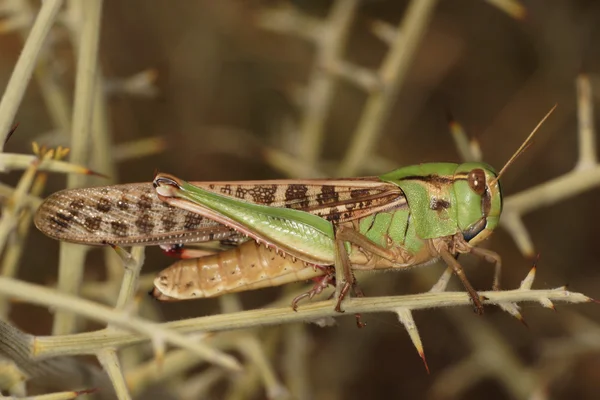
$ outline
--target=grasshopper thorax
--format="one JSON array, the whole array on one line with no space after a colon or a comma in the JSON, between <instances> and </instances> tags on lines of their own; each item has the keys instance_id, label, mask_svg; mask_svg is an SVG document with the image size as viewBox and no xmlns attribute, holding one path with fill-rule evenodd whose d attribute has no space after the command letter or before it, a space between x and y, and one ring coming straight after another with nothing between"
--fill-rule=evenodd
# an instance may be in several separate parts
<instances>
[{"instance_id":1,"label":"grasshopper thorax","mask_svg":"<svg viewBox=\"0 0 600 400\"><path fill-rule=\"evenodd\" d=\"M405 167L380 176L382 180L396 184L401 188L407 200L411 215L410 223L415 225L415 232L420 239L432 239L462 233L465 239L474 245L487 238L497 225L502 207L502 200L496 172L493 168L483 163L473 162L460 164L450 163L427 163Z\"/></svg>"}]
</instances>

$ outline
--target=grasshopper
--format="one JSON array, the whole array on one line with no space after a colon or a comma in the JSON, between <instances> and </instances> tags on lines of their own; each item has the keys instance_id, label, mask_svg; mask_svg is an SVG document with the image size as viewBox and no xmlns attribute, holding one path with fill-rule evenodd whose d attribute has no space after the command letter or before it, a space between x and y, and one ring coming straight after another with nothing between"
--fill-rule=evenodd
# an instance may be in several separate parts
<instances>
[{"instance_id":1,"label":"grasshopper","mask_svg":"<svg viewBox=\"0 0 600 400\"><path fill-rule=\"evenodd\" d=\"M355 282L352 270L403 269L426 265L441 258L459 278L472 300L476 313L483 313L482 300L470 283L457 259L459 254L471 253L495 264L493 288L499 289L501 262L499 254L476 246L488 237L498 225L502 207L502 195L498 178L528 145L533 135L552 112L554 107L540 122L499 173L485 163L428 163L404 167L380 176L344 179L243 181L231 182L187 182L167 174L157 173L153 182L64 190L49 196L36 213L34 223L43 233L59 240L96 245L173 245L218 241L234 241L240 244L233 249L194 259L182 259L158 274L152 294L158 299L168 301L207 297L310 279L317 280L313 289L293 299L294 311L300 299L313 297L335 281L335 266L341 270L343 278L335 310L341 312L341 302L350 290L362 295Z\"/></svg>"}]
</instances>

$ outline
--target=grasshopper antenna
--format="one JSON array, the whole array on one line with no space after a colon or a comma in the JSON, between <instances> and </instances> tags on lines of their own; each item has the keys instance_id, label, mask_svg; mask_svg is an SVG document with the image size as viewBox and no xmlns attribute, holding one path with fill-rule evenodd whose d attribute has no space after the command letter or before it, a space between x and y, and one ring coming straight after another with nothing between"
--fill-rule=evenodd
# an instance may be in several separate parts
<instances>
[{"instance_id":1,"label":"grasshopper antenna","mask_svg":"<svg viewBox=\"0 0 600 400\"><path fill-rule=\"evenodd\" d=\"M534 134L538 131L542 124L546 121L556 108L558 104L555 104L541 120L529 135L519 148L505 164L500 171L497 176L491 183L496 183L500 178L502 174L506 171L509 166L513 164L516 159L531 145Z\"/></svg>"}]
</instances>

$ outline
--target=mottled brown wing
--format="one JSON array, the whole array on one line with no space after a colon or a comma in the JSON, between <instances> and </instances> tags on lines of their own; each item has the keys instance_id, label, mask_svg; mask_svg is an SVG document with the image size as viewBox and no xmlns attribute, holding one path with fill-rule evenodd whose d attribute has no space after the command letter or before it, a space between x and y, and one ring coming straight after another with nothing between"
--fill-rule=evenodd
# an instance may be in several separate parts
<instances>
[{"instance_id":1,"label":"mottled brown wing","mask_svg":"<svg viewBox=\"0 0 600 400\"><path fill-rule=\"evenodd\" d=\"M129 245L173 244L225 240L238 234L229 228L216 222L193 213L173 207L159 200L151 183L137 183L110 186L63 190L49 196L38 209L34 222L38 229L48 236L59 240L94 245L110 244ZM191 182L197 186L245 201L276 207L292 208L309 212L336 223L356 219L380 211L406 206L404 195L396 185L380 181L374 178L290 181L286 180L223 182Z\"/></svg>"},{"instance_id":2,"label":"mottled brown wing","mask_svg":"<svg viewBox=\"0 0 600 400\"><path fill-rule=\"evenodd\" d=\"M376 177L366 177L364 178L301 180L240 181L236 182L189 182L194 185L217 193L245 201L269 206L290 208L305 211L322 217L333 222L342 222L357 219L377 212L407 206L404 194L398 186L388 182L383 182Z\"/></svg>"},{"instance_id":3,"label":"mottled brown wing","mask_svg":"<svg viewBox=\"0 0 600 400\"><path fill-rule=\"evenodd\" d=\"M53 194L46 199L36 213L34 223L40 231L53 238L64 241L94 245L110 244L129 245L142 245L200 242L226 239L236 232L216 222L193 213L173 207L159 200L151 183L136 183L110 186L64 190Z\"/></svg>"}]
</instances>

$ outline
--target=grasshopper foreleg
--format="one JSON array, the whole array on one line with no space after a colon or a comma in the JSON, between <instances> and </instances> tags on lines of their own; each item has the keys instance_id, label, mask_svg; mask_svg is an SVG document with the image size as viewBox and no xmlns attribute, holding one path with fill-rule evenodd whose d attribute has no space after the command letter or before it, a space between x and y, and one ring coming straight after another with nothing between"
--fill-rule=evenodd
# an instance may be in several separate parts
<instances>
[{"instance_id":1,"label":"grasshopper foreleg","mask_svg":"<svg viewBox=\"0 0 600 400\"><path fill-rule=\"evenodd\" d=\"M429 240L430 253L433 255L439 255L458 277L469 294L474 304L476 313L483 314L483 308L481 299L468 280L460 263L456 260L455 255L462 253L471 253L484 259L489 262L494 264L495 268L494 271L493 290L500 290L501 260L500 256L496 253L492 251L472 246L464 240L461 234Z\"/></svg>"}]
</instances>

